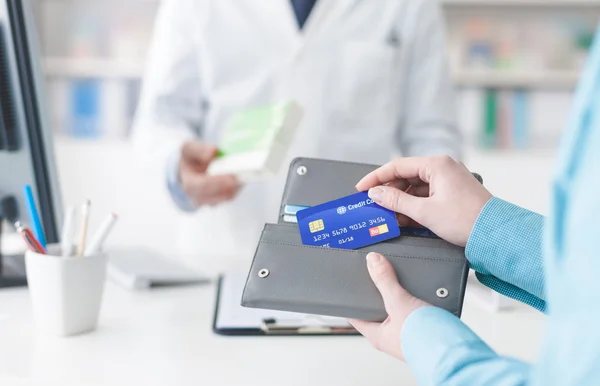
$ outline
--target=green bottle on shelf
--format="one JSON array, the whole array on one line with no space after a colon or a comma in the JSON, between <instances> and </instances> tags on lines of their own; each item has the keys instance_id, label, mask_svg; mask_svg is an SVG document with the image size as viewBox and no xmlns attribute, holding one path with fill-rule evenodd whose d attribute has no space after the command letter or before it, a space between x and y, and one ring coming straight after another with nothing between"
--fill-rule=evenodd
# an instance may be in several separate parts
<instances>
[{"instance_id":1,"label":"green bottle on shelf","mask_svg":"<svg viewBox=\"0 0 600 386\"><path fill-rule=\"evenodd\" d=\"M484 131L482 137L482 146L485 148L492 148L496 146L497 130L497 116L498 94L497 90L493 89L485 89L485 112L484 116L485 120L484 125Z\"/></svg>"}]
</instances>

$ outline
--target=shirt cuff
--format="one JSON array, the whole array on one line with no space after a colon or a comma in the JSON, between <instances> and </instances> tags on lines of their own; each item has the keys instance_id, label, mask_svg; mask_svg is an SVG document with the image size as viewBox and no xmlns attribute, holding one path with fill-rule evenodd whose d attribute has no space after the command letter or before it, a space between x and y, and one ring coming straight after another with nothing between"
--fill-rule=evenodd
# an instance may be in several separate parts
<instances>
[{"instance_id":1,"label":"shirt cuff","mask_svg":"<svg viewBox=\"0 0 600 386\"><path fill-rule=\"evenodd\" d=\"M195 211L196 207L190 198L186 195L181 186L181 183L179 177L179 168L180 156L178 151L169 157L167 161L167 187L173 201L180 210L187 212L191 212Z\"/></svg>"},{"instance_id":2,"label":"shirt cuff","mask_svg":"<svg viewBox=\"0 0 600 386\"><path fill-rule=\"evenodd\" d=\"M478 281L490 289L508 297L528 305L543 313L547 313L547 305L546 301L535 296L511 284L501 280L492 275L483 274L479 272L475 272L475 275Z\"/></svg>"},{"instance_id":3,"label":"shirt cuff","mask_svg":"<svg viewBox=\"0 0 600 386\"><path fill-rule=\"evenodd\" d=\"M465 254L479 281L491 289L504 295L529 305L541 311L546 313L546 303L539 295L544 293L543 285L544 281L540 241L544 217L493 196L486 204L479 215L466 245Z\"/></svg>"},{"instance_id":4,"label":"shirt cuff","mask_svg":"<svg viewBox=\"0 0 600 386\"><path fill-rule=\"evenodd\" d=\"M401 334L401 345L407 363L420 384L437 384L449 378L458 368L465 357L474 350L480 355L494 357L498 355L488 346L456 316L440 308L429 306L418 309L411 313L405 321Z\"/></svg>"},{"instance_id":5,"label":"shirt cuff","mask_svg":"<svg viewBox=\"0 0 600 386\"><path fill-rule=\"evenodd\" d=\"M490 244L490 235L494 235L498 227L504 227L506 223L520 216L524 209L501 199L493 196L484 206L477 218L467 242L465 253L473 269L477 271L482 271L487 273L485 267L485 262L489 254Z\"/></svg>"}]
</instances>

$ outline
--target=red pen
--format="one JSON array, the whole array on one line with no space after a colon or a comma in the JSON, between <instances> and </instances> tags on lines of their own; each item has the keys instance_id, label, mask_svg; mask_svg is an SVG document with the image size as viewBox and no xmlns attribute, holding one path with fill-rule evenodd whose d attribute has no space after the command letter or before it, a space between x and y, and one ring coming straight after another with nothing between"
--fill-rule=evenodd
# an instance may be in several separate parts
<instances>
[{"instance_id":1,"label":"red pen","mask_svg":"<svg viewBox=\"0 0 600 386\"><path fill-rule=\"evenodd\" d=\"M31 251L41 254L45 254L47 253L45 249L41 244L35 237L29 228L25 227L18 221L15 225L17 230L21 235L27 246Z\"/></svg>"}]
</instances>

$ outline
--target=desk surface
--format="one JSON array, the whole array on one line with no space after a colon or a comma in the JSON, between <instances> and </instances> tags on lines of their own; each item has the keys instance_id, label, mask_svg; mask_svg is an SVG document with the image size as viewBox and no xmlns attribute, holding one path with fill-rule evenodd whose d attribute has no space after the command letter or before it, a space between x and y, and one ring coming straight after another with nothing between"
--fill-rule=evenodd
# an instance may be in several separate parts
<instances>
[{"instance_id":1,"label":"desk surface","mask_svg":"<svg viewBox=\"0 0 600 386\"><path fill-rule=\"evenodd\" d=\"M56 338L34 333L27 289L0 290L0 385L146 385L258 385L262 386L303 385L409 385L416 384L406 365L372 349L363 337L223 337L212 334L211 327L214 298L214 285L154 290L149 292L130 292L108 283L105 294L99 327L94 333L68 338ZM524 306L498 314L482 310L471 301L468 294L462 319L499 352L528 360L534 359L542 335L543 315Z\"/></svg>"}]
</instances>

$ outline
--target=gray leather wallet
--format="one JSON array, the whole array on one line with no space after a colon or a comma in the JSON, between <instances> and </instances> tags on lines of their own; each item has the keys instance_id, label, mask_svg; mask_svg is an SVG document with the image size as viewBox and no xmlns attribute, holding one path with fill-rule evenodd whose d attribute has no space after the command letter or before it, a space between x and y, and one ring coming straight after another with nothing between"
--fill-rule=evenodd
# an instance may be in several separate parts
<instances>
[{"instance_id":1,"label":"gray leather wallet","mask_svg":"<svg viewBox=\"0 0 600 386\"><path fill-rule=\"evenodd\" d=\"M400 283L413 295L460 317L469 267L463 249L438 238L402 235L394 239L355 250L303 246L297 225L283 222L285 205L312 206L355 193L355 183L378 166L307 158L296 158L291 164L281 205L279 223L266 225L262 233L246 283L241 302L242 306L377 321L383 321L387 316L382 299L368 273L365 258L368 252L378 252L386 256L395 269Z\"/></svg>"}]
</instances>

